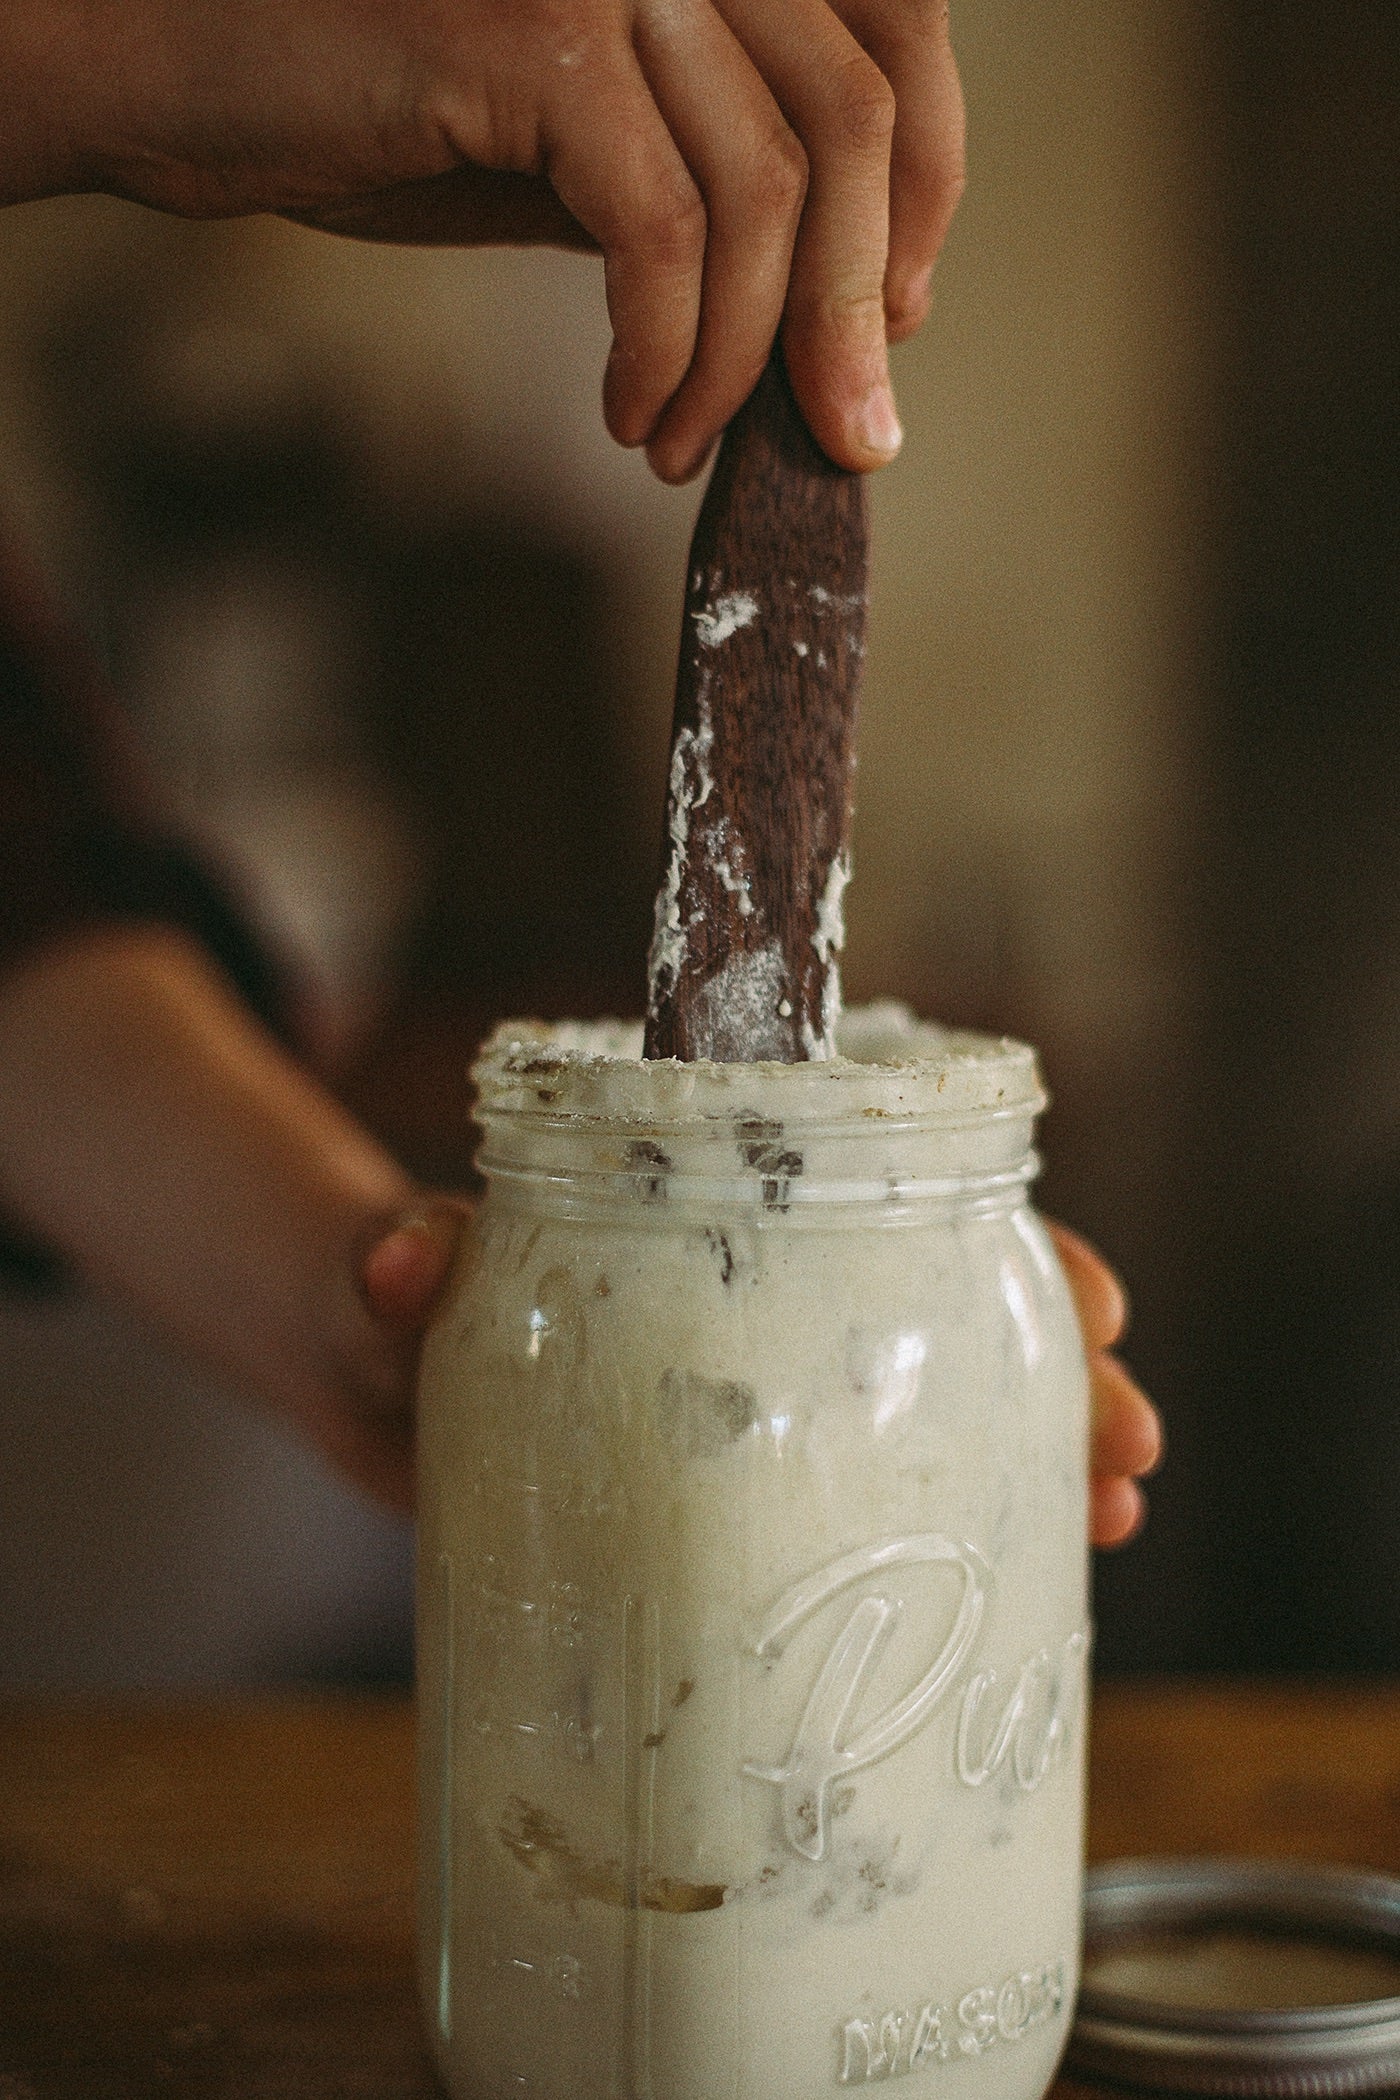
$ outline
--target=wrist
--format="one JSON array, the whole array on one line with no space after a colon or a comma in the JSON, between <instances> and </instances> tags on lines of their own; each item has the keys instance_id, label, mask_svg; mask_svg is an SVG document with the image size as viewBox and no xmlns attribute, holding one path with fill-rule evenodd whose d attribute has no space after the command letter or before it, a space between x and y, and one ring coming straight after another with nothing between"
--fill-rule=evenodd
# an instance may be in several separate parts
<instances>
[{"instance_id":1,"label":"wrist","mask_svg":"<svg viewBox=\"0 0 1400 2100\"><path fill-rule=\"evenodd\" d=\"M192 58L212 31L213 16L202 28L189 20L189 10L121 0L0 0L0 205L80 192L126 197L190 216L222 215L223 191L184 163L175 141L187 121Z\"/></svg>"}]
</instances>

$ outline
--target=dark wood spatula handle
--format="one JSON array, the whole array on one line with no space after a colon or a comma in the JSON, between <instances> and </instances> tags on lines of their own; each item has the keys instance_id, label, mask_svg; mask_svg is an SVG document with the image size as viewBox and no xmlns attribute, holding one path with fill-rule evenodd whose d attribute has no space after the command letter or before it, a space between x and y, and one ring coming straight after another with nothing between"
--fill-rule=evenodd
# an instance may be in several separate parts
<instances>
[{"instance_id":1,"label":"dark wood spatula handle","mask_svg":"<svg viewBox=\"0 0 1400 2100\"><path fill-rule=\"evenodd\" d=\"M841 894L848 875L857 707L867 610L867 508L863 478L833 467L807 431L776 352L755 391L725 432L691 545L678 673L660 888L650 962L645 1048L647 1058L798 1061L830 1054L831 1023L838 1004Z\"/></svg>"}]
</instances>

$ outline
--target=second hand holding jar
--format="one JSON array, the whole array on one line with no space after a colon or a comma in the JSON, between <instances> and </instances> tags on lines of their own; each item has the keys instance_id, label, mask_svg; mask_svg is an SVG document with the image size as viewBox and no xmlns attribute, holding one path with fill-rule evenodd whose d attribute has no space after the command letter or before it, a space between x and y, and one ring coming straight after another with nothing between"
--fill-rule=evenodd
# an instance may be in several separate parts
<instances>
[{"instance_id":1,"label":"second hand holding jar","mask_svg":"<svg viewBox=\"0 0 1400 2100\"><path fill-rule=\"evenodd\" d=\"M792 1065L643 1062L639 1030L518 1024L496 1031L477 1068L486 1196L426 1354L420 1432L423 1992L443 2077L459 2100L530 2093L562 2100L791 2100L911 2074L977 2100L1039 2100L1064 2044L1077 1979L1086 1656L1087 1382L1078 1327L1059 1263L1027 1199L1040 1081L1025 1046L923 1026L889 1006L846 1016L835 1060Z\"/></svg>"}]
</instances>

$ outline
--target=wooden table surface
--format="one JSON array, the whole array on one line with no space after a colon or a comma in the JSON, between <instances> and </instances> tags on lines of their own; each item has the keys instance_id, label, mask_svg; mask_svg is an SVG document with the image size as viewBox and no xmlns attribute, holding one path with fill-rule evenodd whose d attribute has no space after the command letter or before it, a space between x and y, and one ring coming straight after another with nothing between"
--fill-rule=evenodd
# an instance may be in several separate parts
<instances>
[{"instance_id":1,"label":"wooden table surface","mask_svg":"<svg viewBox=\"0 0 1400 2100\"><path fill-rule=\"evenodd\" d=\"M412 1719L403 1701L307 1698L235 1705L15 1706L0 1710L0 2100L392 2100L424 2100L439 2093L419 2046L412 1982ZM1089 1850L1097 1858L1170 1850L1306 1857L1400 1870L1400 1688L1179 1685L1105 1687L1095 1699Z\"/></svg>"}]
</instances>

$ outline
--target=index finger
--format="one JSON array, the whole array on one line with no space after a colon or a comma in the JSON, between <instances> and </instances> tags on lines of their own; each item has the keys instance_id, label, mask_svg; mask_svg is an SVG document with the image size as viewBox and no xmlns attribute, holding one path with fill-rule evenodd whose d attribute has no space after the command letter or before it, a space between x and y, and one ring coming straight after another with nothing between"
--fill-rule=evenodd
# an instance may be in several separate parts
<instances>
[{"instance_id":1,"label":"index finger","mask_svg":"<svg viewBox=\"0 0 1400 2100\"><path fill-rule=\"evenodd\" d=\"M948 0L833 0L837 12L886 77L895 95L895 119L891 150L888 258L883 286L888 339L902 341L917 330L928 312L932 271L963 190L965 167L965 118L961 84L950 41Z\"/></svg>"}]
</instances>

